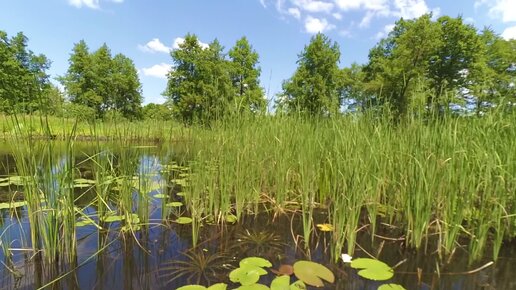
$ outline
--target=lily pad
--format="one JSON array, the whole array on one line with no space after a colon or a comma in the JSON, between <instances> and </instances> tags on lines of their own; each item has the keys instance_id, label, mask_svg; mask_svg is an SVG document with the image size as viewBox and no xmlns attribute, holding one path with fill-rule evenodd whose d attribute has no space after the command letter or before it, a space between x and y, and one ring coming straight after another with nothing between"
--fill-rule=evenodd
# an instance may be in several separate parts
<instances>
[{"instance_id":1,"label":"lily pad","mask_svg":"<svg viewBox=\"0 0 516 290\"><path fill-rule=\"evenodd\" d=\"M81 220L75 223L76 227L82 227L90 225L93 225L94 223L94 221L92 220Z\"/></svg>"},{"instance_id":2,"label":"lily pad","mask_svg":"<svg viewBox=\"0 0 516 290\"><path fill-rule=\"evenodd\" d=\"M125 219L125 216L121 215L108 215L100 219L103 221L109 223L114 222L121 221Z\"/></svg>"},{"instance_id":3,"label":"lily pad","mask_svg":"<svg viewBox=\"0 0 516 290\"><path fill-rule=\"evenodd\" d=\"M248 266L253 266L262 268L265 267L272 267L272 266L271 262L263 258L259 257L249 257L241 260L239 264L241 266L239 267Z\"/></svg>"},{"instance_id":4,"label":"lily pad","mask_svg":"<svg viewBox=\"0 0 516 290\"><path fill-rule=\"evenodd\" d=\"M259 267L254 266L250 265L244 265L230 272L229 277L232 282L239 283L245 286L250 285L257 283L261 275L266 275L267 271Z\"/></svg>"},{"instance_id":5,"label":"lily pad","mask_svg":"<svg viewBox=\"0 0 516 290\"><path fill-rule=\"evenodd\" d=\"M176 195L179 196L184 196L187 194L184 192L177 192Z\"/></svg>"},{"instance_id":6,"label":"lily pad","mask_svg":"<svg viewBox=\"0 0 516 290\"><path fill-rule=\"evenodd\" d=\"M154 198L163 199L167 198L167 195L162 193L157 193L159 194L156 194L153 196Z\"/></svg>"},{"instance_id":7,"label":"lily pad","mask_svg":"<svg viewBox=\"0 0 516 290\"><path fill-rule=\"evenodd\" d=\"M206 290L207 288L203 286L199 285L188 285L186 286L182 286L184 287L177 288L177 290Z\"/></svg>"},{"instance_id":8,"label":"lily pad","mask_svg":"<svg viewBox=\"0 0 516 290\"><path fill-rule=\"evenodd\" d=\"M83 178L79 178L74 180L74 183L79 184L96 184L96 181L95 180L85 179Z\"/></svg>"},{"instance_id":9,"label":"lily pad","mask_svg":"<svg viewBox=\"0 0 516 290\"><path fill-rule=\"evenodd\" d=\"M324 280L330 283L333 283L335 279L334 274L326 267L318 263L313 262L309 261L298 261L293 265L294 271L295 276L300 280L309 285L317 287L324 287L323 279Z\"/></svg>"},{"instance_id":10,"label":"lily pad","mask_svg":"<svg viewBox=\"0 0 516 290\"><path fill-rule=\"evenodd\" d=\"M290 276L286 275L284 275L282 276L276 277L271 283L271 287L270 285L271 290L290 290Z\"/></svg>"},{"instance_id":11,"label":"lily pad","mask_svg":"<svg viewBox=\"0 0 516 290\"><path fill-rule=\"evenodd\" d=\"M398 284L383 284L377 289L380 290L407 290L404 287Z\"/></svg>"},{"instance_id":12,"label":"lily pad","mask_svg":"<svg viewBox=\"0 0 516 290\"><path fill-rule=\"evenodd\" d=\"M251 285L245 285L241 286L235 290L269 290L270 288L264 285L260 284L253 284Z\"/></svg>"},{"instance_id":13,"label":"lily pad","mask_svg":"<svg viewBox=\"0 0 516 290\"><path fill-rule=\"evenodd\" d=\"M306 290L307 288L307 287L303 281L299 280L296 281L290 285L290 290Z\"/></svg>"},{"instance_id":14,"label":"lily pad","mask_svg":"<svg viewBox=\"0 0 516 290\"><path fill-rule=\"evenodd\" d=\"M175 202L171 202L164 205L167 207L179 207L183 206L183 203L181 202L177 202L177 201Z\"/></svg>"},{"instance_id":15,"label":"lily pad","mask_svg":"<svg viewBox=\"0 0 516 290\"><path fill-rule=\"evenodd\" d=\"M25 201L16 201L14 202L6 202L0 203L0 209L12 209L24 206L28 203Z\"/></svg>"},{"instance_id":16,"label":"lily pad","mask_svg":"<svg viewBox=\"0 0 516 290\"><path fill-rule=\"evenodd\" d=\"M226 222L229 223L233 224L237 222L238 219L236 218L238 217L232 214L228 214L230 215L226 215L225 218Z\"/></svg>"},{"instance_id":17,"label":"lily pad","mask_svg":"<svg viewBox=\"0 0 516 290\"><path fill-rule=\"evenodd\" d=\"M320 231L326 232L330 232L333 231L333 225L325 223L326 224L318 224L316 225Z\"/></svg>"},{"instance_id":18,"label":"lily pad","mask_svg":"<svg viewBox=\"0 0 516 290\"><path fill-rule=\"evenodd\" d=\"M180 217L174 221L177 223L182 224L188 224L192 223L192 218L188 217Z\"/></svg>"},{"instance_id":19,"label":"lily pad","mask_svg":"<svg viewBox=\"0 0 516 290\"><path fill-rule=\"evenodd\" d=\"M359 258L351 261L351 267L357 269L362 269L357 273L362 277L371 280L382 281L391 279L393 277L394 273L393 269L383 262L375 259L365 258Z\"/></svg>"}]
</instances>

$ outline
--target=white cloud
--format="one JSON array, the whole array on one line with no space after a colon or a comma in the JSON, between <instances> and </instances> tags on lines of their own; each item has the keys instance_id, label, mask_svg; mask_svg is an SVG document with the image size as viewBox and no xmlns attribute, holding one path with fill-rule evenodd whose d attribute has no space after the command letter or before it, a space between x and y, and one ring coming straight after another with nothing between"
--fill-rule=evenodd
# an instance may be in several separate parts
<instances>
[{"instance_id":1,"label":"white cloud","mask_svg":"<svg viewBox=\"0 0 516 290\"><path fill-rule=\"evenodd\" d=\"M410 19L419 17L425 14L431 12L426 3L425 0L395 0L394 5L397 10L394 13L395 16L402 17L405 19Z\"/></svg>"},{"instance_id":2,"label":"white cloud","mask_svg":"<svg viewBox=\"0 0 516 290\"><path fill-rule=\"evenodd\" d=\"M301 15L301 13L299 9L297 8L290 8L287 10L288 14L292 15L294 18L299 19L300 19Z\"/></svg>"},{"instance_id":3,"label":"white cloud","mask_svg":"<svg viewBox=\"0 0 516 290\"><path fill-rule=\"evenodd\" d=\"M166 53L170 52L171 48L168 47L159 40L159 38L155 38L153 39L144 45L140 45L138 46L142 51L155 53L156 52L161 52Z\"/></svg>"},{"instance_id":4,"label":"white cloud","mask_svg":"<svg viewBox=\"0 0 516 290\"><path fill-rule=\"evenodd\" d=\"M158 78L166 79L167 75L170 71L172 69L172 65L165 63L160 63L148 68L143 68L142 71L145 76L157 77Z\"/></svg>"},{"instance_id":5,"label":"white cloud","mask_svg":"<svg viewBox=\"0 0 516 290\"><path fill-rule=\"evenodd\" d=\"M305 11L311 12L314 13L321 13L319 12L329 13L331 12L334 6L334 4L330 2L319 1L315 0L291 0L292 4Z\"/></svg>"},{"instance_id":6,"label":"white cloud","mask_svg":"<svg viewBox=\"0 0 516 290\"><path fill-rule=\"evenodd\" d=\"M306 32L314 34L319 32L323 32L331 30L335 28L335 26L329 23L328 22L325 18L321 18L321 19L310 16L308 16L305 20L305 28Z\"/></svg>"},{"instance_id":7,"label":"white cloud","mask_svg":"<svg viewBox=\"0 0 516 290\"><path fill-rule=\"evenodd\" d=\"M344 11L361 9L377 11L385 11L389 10L388 0L335 0L335 2L340 9Z\"/></svg>"},{"instance_id":8,"label":"white cloud","mask_svg":"<svg viewBox=\"0 0 516 290\"><path fill-rule=\"evenodd\" d=\"M100 7L100 0L68 0L68 3L73 6L78 7L76 8L87 7L93 9L99 9ZM125 1L123 0L109 0L111 2L118 3L122 3Z\"/></svg>"},{"instance_id":9,"label":"white cloud","mask_svg":"<svg viewBox=\"0 0 516 290\"><path fill-rule=\"evenodd\" d=\"M375 37L377 40L381 39L385 37L392 31L395 26L394 24L387 24L389 25L385 25L382 31L378 32Z\"/></svg>"},{"instance_id":10,"label":"white cloud","mask_svg":"<svg viewBox=\"0 0 516 290\"><path fill-rule=\"evenodd\" d=\"M175 37L172 47L172 49L179 49L179 45L183 43L185 39L181 37L177 37L176 39ZM203 41L198 40L200 46L204 49L208 48L210 46L206 43L201 42Z\"/></svg>"},{"instance_id":11,"label":"white cloud","mask_svg":"<svg viewBox=\"0 0 516 290\"><path fill-rule=\"evenodd\" d=\"M501 18L503 23L512 22L516 22L516 1L512 0L477 0L475 3L475 8L479 8L481 6L485 5L489 7L489 15L493 18L497 19Z\"/></svg>"},{"instance_id":12,"label":"white cloud","mask_svg":"<svg viewBox=\"0 0 516 290\"><path fill-rule=\"evenodd\" d=\"M508 40L512 39L516 39L516 26L512 26L505 29L501 35L504 39Z\"/></svg>"}]
</instances>

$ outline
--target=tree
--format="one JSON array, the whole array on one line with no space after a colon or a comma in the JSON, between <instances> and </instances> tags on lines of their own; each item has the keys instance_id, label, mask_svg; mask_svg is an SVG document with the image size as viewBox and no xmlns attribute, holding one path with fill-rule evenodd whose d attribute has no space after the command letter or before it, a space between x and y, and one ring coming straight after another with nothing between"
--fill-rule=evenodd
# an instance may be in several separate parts
<instances>
[{"instance_id":1,"label":"tree","mask_svg":"<svg viewBox=\"0 0 516 290\"><path fill-rule=\"evenodd\" d=\"M91 54L87 45L82 39L79 43L75 44L71 55L69 59L69 67L66 75L59 79L66 89L66 92L71 102L78 105L86 106L93 109L97 117L103 117L107 111L112 111L116 112L128 119L136 119L141 117L141 105L142 101L141 90L141 86L134 63L128 58L122 54L118 54L112 57L109 47L105 44Z\"/></svg>"},{"instance_id":2,"label":"tree","mask_svg":"<svg viewBox=\"0 0 516 290\"><path fill-rule=\"evenodd\" d=\"M175 117L185 122L190 123L194 121L207 122L224 116L228 111L229 105L233 100L232 87L229 72L228 63L223 52L223 48L217 40L210 43L208 48L202 48L196 36L192 34L185 35L185 41L179 45L179 49L172 51L171 55L174 65L168 76L167 90L162 94L167 98Z\"/></svg>"},{"instance_id":3,"label":"tree","mask_svg":"<svg viewBox=\"0 0 516 290\"><path fill-rule=\"evenodd\" d=\"M15 111L22 112L32 112L38 108L44 91L48 88L50 84L48 75L46 72L50 66L50 61L42 54L37 55L27 48L28 38L21 32L9 39L5 32L0 31L0 100L1 110L9 112Z\"/></svg>"},{"instance_id":4,"label":"tree","mask_svg":"<svg viewBox=\"0 0 516 290\"><path fill-rule=\"evenodd\" d=\"M339 111L341 103L340 90L341 92L341 80L338 65L340 57L339 45L336 42L332 43L330 39L323 34L320 33L311 38L309 45L305 47L298 60L298 67L292 77L283 83L283 91L279 96L277 104L279 110L289 112L298 112L314 116L318 115L325 116L337 114Z\"/></svg>"},{"instance_id":5,"label":"tree","mask_svg":"<svg viewBox=\"0 0 516 290\"><path fill-rule=\"evenodd\" d=\"M261 71L259 67L257 67L259 56L257 52L253 50L246 37L242 37L229 52L229 56L231 61L231 81L236 92L235 101L239 110L239 111L248 110L252 112L259 112L264 110L266 105L266 101L264 98L264 91L260 86L259 79Z\"/></svg>"},{"instance_id":6,"label":"tree","mask_svg":"<svg viewBox=\"0 0 516 290\"><path fill-rule=\"evenodd\" d=\"M373 98L383 101L378 103L389 103L395 112L398 119L404 117L410 107L417 107L433 112L441 113L449 108L452 102L462 102L465 94L472 90L474 84L479 81L478 77L482 75L482 62L484 51L482 43L474 27L464 24L461 17L453 18L446 16L440 17L434 22L430 13L416 19L410 20L399 19L392 32L369 52L369 62L364 69L366 73L366 87Z\"/></svg>"},{"instance_id":7,"label":"tree","mask_svg":"<svg viewBox=\"0 0 516 290\"><path fill-rule=\"evenodd\" d=\"M158 104L150 103L146 105L145 105L142 110L144 119L149 120L171 120L172 118L172 114L170 108L164 104Z\"/></svg>"}]
</instances>

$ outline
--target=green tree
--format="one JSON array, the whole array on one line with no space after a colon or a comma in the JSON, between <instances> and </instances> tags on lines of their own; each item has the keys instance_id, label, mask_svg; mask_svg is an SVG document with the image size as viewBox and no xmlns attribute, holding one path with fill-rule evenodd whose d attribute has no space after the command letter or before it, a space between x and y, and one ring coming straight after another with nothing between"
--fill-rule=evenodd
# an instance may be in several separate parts
<instances>
[{"instance_id":1,"label":"green tree","mask_svg":"<svg viewBox=\"0 0 516 290\"><path fill-rule=\"evenodd\" d=\"M118 54L112 57L109 47L105 44L91 54L87 45L82 39L79 43L75 44L71 55L69 59L69 67L65 76L59 79L66 89L66 92L71 102L75 104L88 107L94 110L96 117L103 117L107 111L111 114L121 114L124 118L131 119L136 119L141 117L141 105L142 101L141 90L141 86L134 63L128 58L122 54Z\"/></svg>"},{"instance_id":2,"label":"green tree","mask_svg":"<svg viewBox=\"0 0 516 290\"><path fill-rule=\"evenodd\" d=\"M313 116L320 115L326 116L338 113L341 105L341 74L338 65L340 57L340 51L337 42L332 43L330 39L323 34L320 33L311 38L310 42L299 56L298 62L298 67L292 77L283 83L283 92L278 95L277 108L281 111L290 112L299 112Z\"/></svg>"},{"instance_id":3,"label":"green tree","mask_svg":"<svg viewBox=\"0 0 516 290\"><path fill-rule=\"evenodd\" d=\"M50 61L42 54L37 55L27 48L28 38L21 32L9 39L5 32L0 31L0 100L1 110L9 112L15 111L22 112L31 112L38 109L42 97L44 92L50 85L48 74L46 72L50 66Z\"/></svg>"},{"instance_id":4,"label":"green tree","mask_svg":"<svg viewBox=\"0 0 516 290\"><path fill-rule=\"evenodd\" d=\"M210 43L208 48L204 49L201 46L196 36L192 34L185 35L185 41L179 45L179 49L172 51L171 56L175 65L168 76L167 90L162 94L168 99L167 101L170 106L175 117L185 122L190 123L194 121L207 122L222 117L227 113L233 97L231 81L229 73L228 63L223 52L223 48L217 40Z\"/></svg>"},{"instance_id":5,"label":"green tree","mask_svg":"<svg viewBox=\"0 0 516 290\"><path fill-rule=\"evenodd\" d=\"M231 81L236 92L235 103L237 103L239 111L248 110L252 112L259 112L264 110L266 106L266 101L264 98L264 91L259 82L260 73L261 73L260 69L257 65L259 60L259 56L249 43L246 37L243 37L237 41L234 47L230 49L229 54L231 65Z\"/></svg>"},{"instance_id":6,"label":"green tree","mask_svg":"<svg viewBox=\"0 0 516 290\"><path fill-rule=\"evenodd\" d=\"M171 120L172 118L172 113L169 107L165 104L160 104L150 103L146 105L145 105L142 110L144 119L149 120Z\"/></svg>"}]
</instances>

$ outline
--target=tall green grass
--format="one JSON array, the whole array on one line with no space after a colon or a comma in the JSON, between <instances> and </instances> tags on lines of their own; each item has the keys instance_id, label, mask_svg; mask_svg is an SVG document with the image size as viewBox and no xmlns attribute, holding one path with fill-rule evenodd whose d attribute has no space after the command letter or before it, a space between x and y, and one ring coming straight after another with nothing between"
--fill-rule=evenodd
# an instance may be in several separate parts
<instances>
[{"instance_id":1,"label":"tall green grass","mask_svg":"<svg viewBox=\"0 0 516 290\"><path fill-rule=\"evenodd\" d=\"M407 246L419 249L436 250L443 256L453 253L462 238L468 238L472 260L477 259L490 247L495 259L503 240L516 237L514 216L516 196L516 117L514 113L504 115L494 112L483 117L459 117L447 116L437 120L411 119L399 124L393 124L390 120L367 115L353 115L330 119L309 119L298 117L256 117L227 120L215 125L209 130L200 129L193 132L192 151L197 152L193 161L193 193L204 199L202 204L191 202L191 208L209 214L219 215L233 208L239 218L246 213L256 211L257 205L264 201L268 202L267 209L284 209L294 202L300 206L304 228L303 237L307 242L313 227L313 209L327 208L330 221L336 229L333 234L334 252L336 258L345 246L350 255L354 250L356 233L361 227L370 230L373 237L380 221L401 228L399 235L405 237ZM438 236L438 245L431 249L428 243L430 236Z\"/></svg>"}]
</instances>

